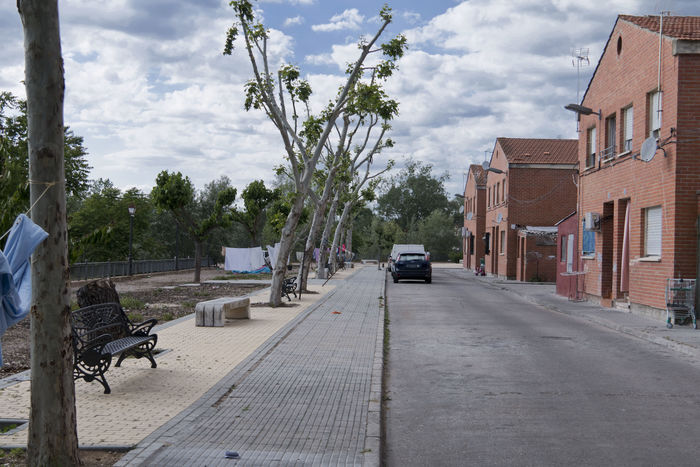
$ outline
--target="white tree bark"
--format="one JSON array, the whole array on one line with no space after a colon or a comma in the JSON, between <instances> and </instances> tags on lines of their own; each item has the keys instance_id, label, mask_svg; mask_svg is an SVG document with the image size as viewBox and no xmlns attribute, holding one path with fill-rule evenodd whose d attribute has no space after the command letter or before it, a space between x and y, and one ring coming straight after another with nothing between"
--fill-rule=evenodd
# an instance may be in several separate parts
<instances>
[{"instance_id":1,"label":"white tree bark","mask_svg":"<svg viewBox=\"0 0 700 467\"><path fill-rule=\"evenodd\" d=\"M31 409L28 438L28 465L79 465L74 386L72 369L73 357L70 325L69 270L67 254L66 207L65 201L63 100L64 94L63 65L61 51L57 0L19 0L17 4L24 31L25 67L25 82L27 98L30 195L32 220L49 233L48 237L35 251L32 258L31 355Z\"/></svg>"},{"instance_id":2,"label":"white tree bark","mask_svg":"<svg viewBox=\"0 0 700 467\"><path fill-rule=\"evenodd\" d=\"M326 279L325 266L328 259L328 254L325 250L329 244L328 240L335 220L335 214L339 200L341 191L340 187L336 192L326 218L326 224L323 231L320 243L319 263L317 273L317 279ZM331 250L331 256L334 251Z\"/></svg>"}]
</instances>

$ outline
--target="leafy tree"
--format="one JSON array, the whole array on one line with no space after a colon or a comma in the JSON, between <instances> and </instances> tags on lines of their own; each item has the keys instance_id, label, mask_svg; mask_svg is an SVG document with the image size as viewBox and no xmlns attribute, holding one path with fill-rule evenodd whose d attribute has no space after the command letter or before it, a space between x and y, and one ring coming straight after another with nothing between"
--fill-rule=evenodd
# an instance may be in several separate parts
<instances>
[{"instance_id":1,"label":"leafy tree","mask_svg":"<svg viewBox=\"0 0 700 467\"><path fill-rule=\"evenodd\" d=\"M79 465L78 446L70 321L69 273L67 253L66 208L66 180L64 166L64 140L63 111L64 83L57 0L18 0L17 5L24 32L26 105L29 178L32 182L29 197L32 220L49 234L48 239L39 245L32 256L31 280L32 284L31 317L31 408L27 446L28 465Z\"/></svg>"},{"instance_id":2,"label":"leafy tree","mask_svg":"<svg viewBox=\"0 0 700 467\"><path fill-rule=\"evenodd\" d=\"M385 185L383 192L378 198L377 209L380 215L389 220L394 220L405 233L414 230L416 225L426 218L437 209L449 211L449 201L445 192L444 183L447 179L447 175L436 177L432 174L432 165L410 160L405 167Z\"/></svg>"},{"instance_id":3,"label":"leafy tree","mask_svg":"<svg viewBox=\"0 0 700 467\"><path fill-rule=\"evenodd\" d=\"M133 257L162 257L158 242L148 234L156 216L154 206L149 197L134 188L122 193L110 180L98 179L91 186L86 196L69 216L70 262L108 261L123 260L128 257L128 243L130 222L128 209L131 205L137 210L133 220L134 228Z\"/></svg>"},{"instance_id":4,"label":"leafy tree","mask_svg":"<svg viewBox=\"0 0 700 467\"><path fill-rule=\"evenodd\" d=\"M362 77L365 61L371 53L381 53L385 59L376 67L380 70L376 75L376 80L386 79L396 67L395 62L402 56L406 38L398 37L378 47L374 46L391 21L391 11L386 5L380 12L381 25L372 39L360 41L360 57L348 67L346 83L336 96L320 114L312 115L309 105L309 98L312 91L308 82L300 78L300 71L295 66L285 65L275 72L270 70L267 52L268 30L255 17L252 3L247 0L234 0L230 2L236 16L236 22L228 31L223 54L231 54L235 40L241 35L253 70L253 78L245 86L246 98L245 109L260 109L264 111L280 133L290 167L290 175L295 185L295 192L291 202L291 208L281 232L279 258L274 271L270 297L270 302L274 307L280 304L285 262L295 240L295 232L316 171L316 166L326 147L329 137L351 101L350 94Z\"/></svg>"},{"instance_id":5,"label":"leafy tree","mask_svg":"<svg viewBox=\"0 0 700 467\"><path fill-rule=\"evenodd\" d=\"M8 92L1 92L0 97L0 231L7 231L18 214L29 209L29 169L27 102L16 97ZM83 138L74 134L70 127L65 127L63 136L65 183L66 192L69 196L81 198L87 191L90 167L86 161L87 152L83 145Z\"/></svg>"},{"instance_id":6,"label":"leafy tree","mask_svg":"<svg viewBox=\"0 0 700 467\"><path fill-rule=\"evenodd\" d=\"M201 197L196 198L193 184L188 177L183 177L180 172L172 173L163 170L157 177L155 186L152 191L151 196L158 209L171 211L181 229L195 242L195 265L194 282L200 282L202 246L209 235L216 228L229 225L231 221L231 205L235 201L236 193L236 188L226 188L219 192L211 210L197 209L202 206L206 200Z\"/></svg>"},{"instance_id":7,"label":"leafy tree","mask_svg":"<svg viewBox=\"0 0 700 467\"><path fill-rule=\"evenodd\" d=\"M280 196L279 190L271 190L267 188L262 180L257 180L250 183L243 191L241 195L244 205L245 211L235 210L232 215L234 220L242 225L245 229L250 237L250 246L257 246L262 244L262 232L266 218L266 210L271 203L278 200Z\"/></svg>"},{"instance_id":8,"label":"leafy tree","mask_svg":"<svg viewBox=\"0 0 700 467\"><path fill-rule=\"evenodd\" d=\"M449 213L439 209L436 209L426 218L422 220L418 228L418 234L420 241L431 254L431 259L438 261L446 261L450 259L451 254L455 249L459 249L461 237L457 232L457 228L452 217Z\"/></svg>"}]
</instances>

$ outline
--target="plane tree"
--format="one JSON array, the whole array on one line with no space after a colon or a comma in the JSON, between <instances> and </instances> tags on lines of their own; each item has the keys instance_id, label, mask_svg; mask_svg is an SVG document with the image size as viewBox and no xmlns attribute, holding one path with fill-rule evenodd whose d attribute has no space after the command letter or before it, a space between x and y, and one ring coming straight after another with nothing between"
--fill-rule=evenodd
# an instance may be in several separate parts
<instances>
[{"instance_id":1,"label":"plane tree","mask_svg":"<svg viewBox=\"0 0 700 467\"><path fill-rule=\"evenodd\" d=\"M340 91L320 114L312 114L309 103L312 90L308 81L301 79L299 68L285 64L276 71L271 69L268 54L269 31L255 16L253 5L249 0L235 0L230 2L237 19L227 33L224 54L232 54L235 41L241 37L251 65L253 76L245 85L245 110L256 109L263 110L280 133L295 190L290 210L281 233L280 252L274 270L269 304L279 306L286 262L294 242L296 228L311 187L318 163L326 147L326 142L350 103L350 94L361 79L366 60L372 54L381 54L382 58L378 66L377 79L387 79L396 67L396 62L403 54L406 40L402 35L378 46L379 39L392 20L391 10L387 5L382 8L379 15L380 23L378 30L370 39L360 41L358 59L348 66L346 80Z\"/></svg>"}]
</instances>

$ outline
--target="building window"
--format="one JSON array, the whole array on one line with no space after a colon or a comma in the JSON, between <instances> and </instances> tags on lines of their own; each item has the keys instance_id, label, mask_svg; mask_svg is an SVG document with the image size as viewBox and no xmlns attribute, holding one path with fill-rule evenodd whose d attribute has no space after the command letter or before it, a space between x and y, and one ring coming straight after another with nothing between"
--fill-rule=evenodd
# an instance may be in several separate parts
<instances>
[{"instance_id":1,"label":"building window","mask_svg":"<svg viewBox=\"0 0 700 467\"><path fill-rule=\"evenodd\" d=\"M649 137L659 138L661 123L661 110L662 94L659 90L649 93L648 105L649 103Z\"/></svg>"},{"instance_id":2,"label":"building window","mask_svg":"<svg viewBox=\"0 0 700 467\"><path fill-rule=\"evenodd\" d=\"M595 166L596 158L596 128L594 127L587 130L587 147L586 168L590 168Z\"/></svg>"},{"instance_id":3,"label":"building window","mask_svg":"<svg viewBox=\"0 0 700 467\"><path fill-rule=\"evenodd\" d=\"M583 221L582 250L582 254L585 256L591 256L595 255L595 231L591 230L586 230L585 218Z\"/></svg>"},{"instance_id":4,"label":"building window","mask_svg":"<svg viewBox=\"0 0 700 467\"><path fill-rule=\"evenodd\" d=\"M644 256L661 256L662 238L662 211L660 206L645 208L644 218L645 222L644 227Z\"/></svg>"},{"instance_id":5,"label":"building window","mask_svg":"<svg viewBox=\"0 0 700 467\"><path fill-rule=\"evenodd\" d=\"M560 262L566 262L567 236L562 235L560 238Z\"/></svg>"},{"instance_id":6,"label":"building window","mask_svg":"<svg viewBox=\"0 0 700 467\"><path fill-rule=\"evenodd\" d=\"M503 191L502 192L503 194L502 199L503 197L503 202L506 202L506 184L505 179L502 186Z\"/></svg>"},{"instance_id":7,"label":"building window","mask_svg":"<svg viewBox=\"0 0 700 467\"><path fill-rule=\"evenodd\" d=\"M606 118L605 132L606 130L605 139L606 145L605 149L601 153L601 159L604 160L612 158L615 154L616 136L617 127L616 122L616 114Z\"/></svg>"},{"instance_id":8,"label":"building window","mask_svg":"<svg viewBox=\"0 0 700 467\"><path fill-rule=\"evenodd\" d=\"M495 191L495 204L498 205L500 201L499 197L500 195L500 182L496 184Z\"/></svg>"},{"instance_id":9,"label":"building window","mask_svg":"<svg viewBox=\"0 0 700 467\"><path fill-rule=\"evenodd\" d=\"M501 230L500 235L499 253L502 255L503 253L504 255L505 236L506 233L505 230Z\"/></svg>"},{"instance_id":10,"label":"building window","mask_svg":"<svg viewBox=\"0 0 700 467\"><path fill-rule=\"evenodd\" d=\"M483 252L487 255L491 254L490 253L490 233L485 233L483 238L485 251Z\"/></svg>"},{"instance_id":11,"label":"building window","mask_svg":"<svg viewBox=\"0 0 700 467\"><path fill-rule=\"evenodd\" d=\"M488 194L487 198L488 202L488 207L492 206L491 205L491 189L489 186L488 190Z\"/></svg>"},{"instance_id":12,"label":"building window","mask_svg":"<svg viewBox=\"0 0 700 467\"><path fill-rule=\"evenodd\" d=\"M623 142L622 151L624 152L632 150L633 126L633 107L631 106L624 109L623 114L624 123L623 132Z\"/></svg>"}]
</instances>

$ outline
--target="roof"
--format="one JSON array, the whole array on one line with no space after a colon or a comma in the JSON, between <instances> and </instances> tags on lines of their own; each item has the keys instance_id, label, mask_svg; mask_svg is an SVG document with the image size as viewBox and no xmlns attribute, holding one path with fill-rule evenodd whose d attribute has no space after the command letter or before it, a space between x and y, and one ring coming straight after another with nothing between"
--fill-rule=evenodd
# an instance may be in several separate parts
<instances>
[{"instance_id":1,"label":"roof","mask_svg":"<svg viewBox=\"0 0 700 467\"><path fill-rule=\"evenodd\" d=\"M696 16L665 16L663 22L663 35L669 37L685 40L700 40L700 17ZM615 31L618 22L622 20L652 32L659 33L659 16L646 16L618 15L614 24L602 53L581 100L581 104L584 102L591 85L594 80Z\"/></svg>"},{"instance_id":2,"label":"roof","mask_svg":"<svg viewBox=\"0 0 700 467\"><path fill-rule=\"evenodd\" d=\"M539 164L576 164L578 161L578 140L574 139L545 139L523 138L507 138L499 137L496 142L501 146L508 163Z\"/></svg>"},{"instance_id":3,"label":"roof","mask_svg":"<svg viewBox=\"0 0 700 467\"><path fill-rule=\"evenodd\" d=\"M477 186L486 184L487 174L486 172L480 164L472 164L469 168L469 172L472 176Z\"/></svg>"},{"instance_id":4,"label":"roof","mask_svg":"<svg viewBox=\"0 0 700 467\"><path fill-rule=\"evenodd\" d=\"M663 19L663 35L674 38L685 40L700 40L700 16L665 16ZM660 19L659 15L651 16L642 16L620 15L618 19L632 23L640 27L656 33L659 33Z\"/></svg>"},{"instance_id":5,"label":"roof","mask_svg":"<svg viewBox=\"0 0 700 467\"><path fill-rule=\"evenodd\" d=\"M575 209L574 211L553 225L558 226L565 221L570 218L578 212Z\"/></svg>"}]
</instances>

